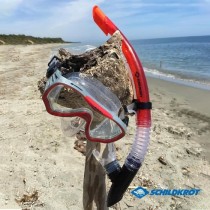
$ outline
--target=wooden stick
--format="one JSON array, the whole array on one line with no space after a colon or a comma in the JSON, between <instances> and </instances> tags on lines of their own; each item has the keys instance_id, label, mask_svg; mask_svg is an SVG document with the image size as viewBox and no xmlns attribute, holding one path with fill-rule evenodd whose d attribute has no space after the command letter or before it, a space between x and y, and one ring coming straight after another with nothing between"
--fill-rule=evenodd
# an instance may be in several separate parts
<instances>
[{"instance_id":1,"label":"wooden stick","mask_svg":"<svg viewBox=\"0 0 210 210\"><path fill-rule=\"evenodd\" d=\"M108 210L108 208L106 202L107 198L106 191L106 186L105 179L106 175L104 170L100 163L98 162L94 156L93 156L92 152L96 147L99 151L100 149L100 143L98 143L87 141L86 150L86 158L84 175L83 190L83 206L84 210L90 210L94 209L94 205L96 205L97 210Z\"/></svg>"}]
</instances>

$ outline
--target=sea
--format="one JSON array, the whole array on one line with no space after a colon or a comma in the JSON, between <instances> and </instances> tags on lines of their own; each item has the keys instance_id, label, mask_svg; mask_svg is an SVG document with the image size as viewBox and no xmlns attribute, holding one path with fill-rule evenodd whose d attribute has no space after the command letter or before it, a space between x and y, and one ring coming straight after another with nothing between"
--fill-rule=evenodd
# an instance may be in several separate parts
<instances>
[{"instance_id":1,"label":"sea","mask_svg":"<svg viewBox=\"0 0 210 210\"><path fill-rule=\"evenodd\" d=\"M182 37L166 38L134 40L130 41L132 45L136 51L141 61L147 76L161 79L166 80L173 82L210 90L210 36L196 36L192 37ZM87 43L79 43L71 44L67 46L68 50L74 53L81 53L95 48L104 43L96 43L91 42Z\"/></svg>"}]
</instances>

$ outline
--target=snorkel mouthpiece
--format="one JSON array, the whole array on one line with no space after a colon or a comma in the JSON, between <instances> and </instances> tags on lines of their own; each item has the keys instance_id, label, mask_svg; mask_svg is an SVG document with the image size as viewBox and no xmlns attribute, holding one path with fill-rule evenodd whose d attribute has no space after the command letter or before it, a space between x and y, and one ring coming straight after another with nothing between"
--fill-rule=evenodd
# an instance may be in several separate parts
<instances>
[{"instance_id":1,"label":"snorkel mouthpiece","mask_svg":"<svg viewBox=\"0 0 210 210\"><path fill-rule=\"evenodd\" d=\"M104 166L105 169L109 178L113 184L116 180L116 179L121 171L121 167L118 162L119 161L115 160L111 162Z\"/></svg>"},{"instance_id":2,"label":"snorkel mouthpiece","mask_svg":"<svg viewBox=\"0 0 210 210\"><path fill-rule=\"evenodd\" d=\"M109 177L112 182L112 185L108 194L107 205L109 207L115 204L121 200L128 187L132 181L142 164L147 151L150 136L151 118L151 108L152 108L149 97L149 93L146 79L143 68L139 59L135 51L127 39L123 34L107 16L96 6L93 9L93 18L96 23L106 35L113 35L117 30L121 33L122 37L122 51L126 59L129 66L129 69L128 69L134 92L134 100L137 105L137 109L135 110L136 120L136 131L133 144L130 152L122 168L120 168L115 156L115 161L113 161L103 165Z\"/></svg>"},{"instance_id":3,"label":"snorkel mouthpiece","mask_svg":"<svg viewBox=\"0 0 210 210\"><path fill-rule=\"evenodd\" d=\"M115 204L121 200L125 192L135 176L138 171L138 169L134 170L130 170L124 165L121 170L115 178L113 182L112 183L111 187L108 194L107 201L107 206L109 207Z\"/></svg>"}]
</instances>

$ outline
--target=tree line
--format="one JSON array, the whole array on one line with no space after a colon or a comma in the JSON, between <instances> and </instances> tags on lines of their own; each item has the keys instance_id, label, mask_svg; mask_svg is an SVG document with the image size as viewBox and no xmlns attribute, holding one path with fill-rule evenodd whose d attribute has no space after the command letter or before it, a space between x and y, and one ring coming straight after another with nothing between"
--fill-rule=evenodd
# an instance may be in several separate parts
<instances>
[{"instance_id":1,"label":"tree line","mask_svg":"<svg viewBox=\"0 0 210 210\"><path fill-rule=\"evenodd\" d=\"M65 41L61 38L56 38L44 37L44 38L29 36L20 34L20 35L11 34L9 35L4 34L0 34L0 44L39 44L56 43L71 43Z\"/></svg>"}]
</instances>

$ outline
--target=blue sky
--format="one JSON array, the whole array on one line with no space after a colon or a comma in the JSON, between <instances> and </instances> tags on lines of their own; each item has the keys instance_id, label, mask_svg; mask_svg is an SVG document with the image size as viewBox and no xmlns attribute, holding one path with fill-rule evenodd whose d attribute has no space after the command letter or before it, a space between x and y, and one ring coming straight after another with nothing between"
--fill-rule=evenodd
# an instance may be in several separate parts
<instances>
[{"instance_id":1,"label":"blue sky","mask_svg":"<svg viewBox=\"0 0 210 210\"><path fill-rule=\"evenodd\" d=\"M205 35L210 35L210 0L0 0L0 33L11 34L24 34L45 37L61 37L66 40L71 41L87 41L102 40L107 39L95 24L92 19L92 9L93 5L98 5L107 15L124 33L130 39L154 38L184 36Z\"/></svg>"}]
</instances>

